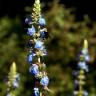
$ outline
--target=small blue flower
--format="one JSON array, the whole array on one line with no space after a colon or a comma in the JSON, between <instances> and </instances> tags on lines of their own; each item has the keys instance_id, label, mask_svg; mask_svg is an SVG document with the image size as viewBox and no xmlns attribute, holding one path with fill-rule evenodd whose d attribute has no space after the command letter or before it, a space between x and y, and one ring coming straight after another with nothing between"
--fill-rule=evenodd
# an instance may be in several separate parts
<instances>
[{"instance_id":1,"label":"small blue flower","mask_svg":"<svg viewBox=\"0 0 96 96\"><path fill-rule=\"evenodd\" d=\"M88 67L85 62L79 62L78 65L79 68L82 69L84 69L87 73L89 71Z\"/></svg>"},{"instance_id":2,"label":"small blue flower","mask_svg":"<svg viewBox=\"0 0 96 96\"><path fill-rule=\"evenodd\" d=\"M40 37L43 38L45 37L45 32L44 31L40 33Z\"/></svg>"},{"instance_id":3,"label":"small blue flower","mask_svg":"<svg viewBox=\"0 0 96 96\"><path fill-rule=\"evenodd\" d=\"M85 57L85 61L88 62L90 61L90 55L86 55Z\"/></svg>"},{"instance_id":4,"label":"small blue flower","mask_svg":"<svg viewBox=\"0 0 96 96\"><path fill-rule=\"evenodd\" d=\"M16 79L13 83L13 87L16 88L19 86L19 83Z\"/></svg>"},{"instance_id":5,"label":"small blue flower","mask_svg":"<svg viewBox=\"0 0 96 96\"><path fill-rule=\"evenodd\" d=\"M43 38L48 38L49 35L47 34L49 33L44 31L40 33L40 37Z\"/></svg>"},{"instance_id":6,"label":"small blue flower","mask_svg":"<svg viewBox=\"0 0 96 96\"><path fill-rule=\"evenodd\" d=\"M33 24L31 28L28 28L27 33L28 35L33 36L34 35L36 31L34 25L33 27Z\"/></svg>"},{"instance_id":7,"label":"small blue flower","mask_svg":"<svg viewBox=\"0 0 96 96\"><path fill-rule=\"evenodd\" d=\"M39 69L37 64L32 64L32 65L29 70L30 72L31 73L35 75L36 77L39 73Z\"/></svg>"},{"instance_id":8,"label":"small blue flower","mask_svg":"<svg viewBox=\"0 0 96 96\"><path fill-rule=\"evenodd\" d=\"M39 19L39 24L40 26L44 26L46 23L45 19L41 17Z\"/></svg>"},{"instance_id":9,"label":"small blue flower","mask_svg":"<svg viewBox=\"0 0 96 96\"><path fill-rule=\"evenodd\" d=\"M32 21L32 17L31 16L27 16L25 19L25 23L28 24L30 24Z\"/></svg>"},{"instance_id":10,"label":"small blue flower","mask_svg":"<svg viewBox=\"0 0 96 96\"><path fill-rule=\"evenodd\" d=\"M40 88L34 88L34 95L32 96L40 96L39 89Z\"/></svg>"},{"instance_id":11,"label":"small blue flower","mask_svg":"<svg viewBox=\"0 0 96 96\"><path fill-rule=\"evenodd\" d=\"M31 53L27 56L27 60L29 64L32 64L33 57L33 53Z\"/></svg>"},{"instance_id":12,"label":"small blue flower","mask_svg":"<svg viewBox=\"0 0 96 96\"><path fill-rule=\"evenodd\" d=\"M41 82L40 80L41 85L46 86L48 86L49 82L49 80L48 76L44 76L41 80Z\"/></svg>"},{"instance_id":13,"label":"small blue flower","mask_svg":"<svg viewBox=\"0 0 96 96\"><path fill-rule=\"evenodd\" d=\"M44 43L40 41L36 41L35 46L36 49L42 50L44 48L43 44Z\"/></svg>"}]
</instances>

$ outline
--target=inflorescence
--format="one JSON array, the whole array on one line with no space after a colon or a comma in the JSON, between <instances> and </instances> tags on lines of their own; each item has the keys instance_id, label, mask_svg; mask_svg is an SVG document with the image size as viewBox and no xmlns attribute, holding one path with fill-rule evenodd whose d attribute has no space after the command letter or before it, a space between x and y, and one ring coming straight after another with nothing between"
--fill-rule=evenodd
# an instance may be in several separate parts
<instances>
[{"instance_id":1,"label":"inflorescence","mask_svg":"<svg viewBox=\"0 0 96 96\"><path fill-rule=\"evenodd\" d=\"M33 11L31 16L26 17L25 22L28 26L27 30L27 34L29 38L29 40L27 44L28 54L27 58L27 62L28 62L30 66L29 71L34 77L35 79L35 83L33 91L34 91L33 94L34 92L34 96L41 96L42 93L42 96L46 96L44 94L44 90L49 90L48 89L49 80L46 70L46 65L43 60L42 58L44 58L47 54L46 47L45 49L44 43L47 38L48 38L48 34L46 26L46 22L44 18L41 14L40 0L39 2L39 0L35 0ZM39 91L43 90L42 92Z\"/></svg>"},{"instance_id":2,"label":"inflorescence","mask_svg":"<svg viewBox=\"0 0 96 96\"><path fill-rule=\"evenodd\" d=\"M18 87L19 87L19 83L20 79L19 73L16 72L16 65L14 61L11 67L10 66L10 71L8 76L7 87L8 85L7 90L7 95L5 96L16 96L16 93L15 92Z\"/></svg>"},{"instance_id":3,"label":"inflorescence","mask_svg":"<svg viewBox=\"0 0 96 96\"><path fill-rule=\"evenodd\" d=\"M84 91L83 85L85 85L85 81L84 81L86 77L85 78L85 74L89 72L88 62L90 62L90 56L88 50L88 42L85 38L84 43L84 44L83 48L80 53L79 58L78 67L78 71L74 72L76 74L73 74L77 77L76 78L74 82L75 86L74 84L75 87L74 94L74 96L88 96L88 93L85 89Z\"/></svg>"}]
</instances>

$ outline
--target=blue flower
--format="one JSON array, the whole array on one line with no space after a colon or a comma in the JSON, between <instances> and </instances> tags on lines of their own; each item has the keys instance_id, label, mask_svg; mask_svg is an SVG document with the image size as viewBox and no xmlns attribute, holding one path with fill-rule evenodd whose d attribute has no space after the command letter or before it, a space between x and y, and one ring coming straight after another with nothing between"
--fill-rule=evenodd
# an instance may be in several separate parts
<instances>
[{"instance_id":1,"label":"blue flower","mask_svg":"<svg viewBox=\"0 0 96 96\"><path fill-rule=\"evenodd\" d=\"M32 96L40 96L39 92L39 88L34 88L34 95Z\"/></svg>"},{"instance_id":2,"label":"blue flower","mask_svg":"<svg viewBox=\"0 0 96 96\"><path fill-rule=\"evenodd\" d=\"M85 55L85 61L88 62L90 61L90 55Z\"/></svg>"},{"instance_id":3,"label":"blue flower","mask_svg":"<svg viewBox=\"0 0 96 96\"><path fill-rule=\"evenodd\" d=\"M31 53L27 56L27 60L29 64L32 64L33 57L33 53Z\"/></svg>"},{"instance_id":4,"label":"blue flower","mask_svg":"<svg viewBox=\"0 0 96 96\"><path fill-rule=\"evenodd\" d=\"M27 16L25 19L25 23L28 24L32 23L32 17L31 16Z\"/></svg>"},{"instance_id":5,"label":"blue flower","mask_svg":"<svg viewBox=\"0 0 96 96\"><path fill-rule=\"evenodd\" d=\"M16 79L13 83L13 87L16 88L19 86L19 83Z\"/></svg>"},{"instance_id":6,"label":"blue flower","mask_svg":"<svg viewBox=\"0 0 96 96\"><path fill-rule=\"evenodd\" d=\"M45 37L45 32L44 31L40 33L40 37L43 38Z\"/></svg>"},{"instance_id":7,"label":"blue flower","mask_svg":"<svg viewBox=\"0 0 96 96\"><path fill-rule=\"evenodd\" d=\"M45 19L41 17L39 19L39 24L40 26L44 26L46 23Z\"/></svg>"},{"instance_id":8,"label":"blue flower","mask_svg":"<svg viewBox=\"0 0 96 96\"><path fill-rule=\"evenodd\" d=\"M36 31L34 25L33 27L33 24L31 28L28 28L27 33L28 35L33 36L34 35Z\"/></svg>"},{"instance_id":9,"label":"blue flower","mask_svg":"<svg viewBox=\"0 0 96 96\"><path fill-rule=\"evenodd\" d=\"M44 48L43 44L44 43L40 41L36 41L35 46L36 49L42 50Z\"/></svg>"},{"instance_id":10,"label":"blue flower","mask_svg":"<svg viewBox=\"0 0 96 96\"><path fill-rule=\"evenodd\" d=\"M39 73L39 69L37 64L32 64L32 65L29 70L30 72L31 73L35 75L36 77Z\"/></svg>"},{"instance_id":11,"label":"blue flower","mask_svg":"<svg viewBox=\"0 0 96 96\"><path fill-rule=\"evenodd\" d=\"M48 38L49 35L48 32L43 31L43 32L40 33L40 37L43 38Z\"/></svg>"},{"instance_id":12,"label":"blue flower","mask_svg":"<svg viewBox=\"0 0 96 96\"><path fill-rule=\"evenodd\" d=\"M41 80L41 82L40 80L41 85L46 86L48 86L49 82L49 80L48 76L44 76Z\"/></svg>"},{"instance_id":13,"label":"blue flower","mask_svg":"<svg viewBox=\"0 0 96 96\"><path fill-rule=\"evenodd\" d=\"M89 71L88 67L85 62L79 62L78 65L79 68L85 70L87 73Z\"/></svg>"}]
</instances>

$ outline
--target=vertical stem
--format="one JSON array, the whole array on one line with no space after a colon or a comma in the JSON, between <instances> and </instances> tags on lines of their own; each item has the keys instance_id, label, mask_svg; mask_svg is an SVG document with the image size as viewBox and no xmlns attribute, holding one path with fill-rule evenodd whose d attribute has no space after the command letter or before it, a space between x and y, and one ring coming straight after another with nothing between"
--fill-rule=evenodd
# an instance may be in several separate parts
<instances>
[{"instance_id":1,"label":"vertical stem","mask_svg":"<svg viewBox=\"0 0 96 96\"><path fill-rule=\"evenodd\" d=\"M80 95L78 96L82 96L82 87L81 83L79 89ZM80 81L81 81L81 80L80 79Z\"/></svg>"},{"instance_id":2,"label":"vertical stem","mask_svg":"<svg viewBox=\"0 0 96 96\"><path fill-rule=\"evenodd\" d=\"M42 92L40 92L40 96L42 96Z\"/></svg>"}]
</instances>

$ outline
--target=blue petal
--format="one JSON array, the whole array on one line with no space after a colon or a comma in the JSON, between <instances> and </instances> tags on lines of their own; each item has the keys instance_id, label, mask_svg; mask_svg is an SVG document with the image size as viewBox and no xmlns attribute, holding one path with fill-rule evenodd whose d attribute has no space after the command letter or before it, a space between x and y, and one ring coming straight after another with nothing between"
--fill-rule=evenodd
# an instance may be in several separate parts
<instances>
[{"instance_id":1,"label":"blue petal","mask_svg":"<svg viewBox=\"0 0 96 96\"><path fill-rule=\"evenodd\" d=\"M40 19L39 17L39 23L41 26L46 24L46 23L45 19L41 17Z\"/></svg>"},{"instance_id":2,"label":"blue petal","mask_svg":"<svg viewBox=\"0 0 96 96\"><path fill-rule=\"evenodd\" d=\"M45 36L45 32L41 32L40 35L41 38L44 38Z\"/></svg>"},{"instance_id":3,"label":"blue petal","mask_svg":"<svg viewBox=\"0 0 96 96\"><path fill-rule=\"evenodd\" d=\"M13 83L13 87L16 88L19 86L19 82L15 80Z\"/></svg>"},{"instance_id":4,"label":"blue petal","mask_svg":"<svg viewBox=\"0 0 96 96\"><path fill-rule=\"evenodd\" d=\"M33 56L32 52L31 54L28 55L27 60L29 64L32 64Z\"/></svg>"},{"instance_id":5,"label":"blue petal","mask_svg":"<svg viewBox=\"0 0 96 96\"><path fill-rule=\"evenodd\" d=\"M48 86L49 82L49 80L48 76L44 76L41 80L41 82L40 80L41 85L46 86Z\"/></svg>"},{"instance_id":6,"label":"blue petal","mask_svg":"<svg viewBox=\"0 0 96 96\"><path fill-rule=\"evenodd\" d=\"M48 32L43 31L40 33L40 37L43 38L48 38L49 36Z\"/></svg>"},{"instance_id":7,"label":"blue petal","mask_svg":"<svg viewBox=\"0 0 96 96\"><path fill-rule=\"evenodd\" d=\"M36 31L34 25L33 27L33 24L31 28L28 28L27 34L31 36L33 36L34 35Z\"/></svg>"},{"instance_id":8,"label":"blue petal","mask_svg":"<svg viewBox=\"0 0 96 96\"><path fill-rule=\"evenodd\" d=\"M30 72L31 73L35 75L39 74L38 64L37 66L37 64L32 64L32 65L29 70Z\"/></svg>"},{"instance_id":9,"label":"blue petal","mask_svg":"<svg viewBox=\"0 0 96 96\"><path fill-rule=\"evenodd\" d=\"M42 50L41 49L45 46L43 46L43 42L39 41L38 40L35 44L35 48L38 49Z\"/></svg>"},{"instance_id":10,"label":"blue petal","mask_svg":"<svg viewBox=\"0 0 96 96\"><path fill-rule=\"evenodd\" d=\"M85 59L88 63L90 61L90 57L91 56L87 55L86 54Z\"/></svg>"},{"instance_id":11,"label":"blue petal","mask_svg":"<svg viewBox=\"0 0 96 96\"><path fill-rule=\"evenodd\" d=\"M25 18L25 22L26 24L30 24L32 22L32 18L33 17L29 16Z\"/></svg>"},{"instance_id":12,"label":"blue petal","mask_svg":"<svg viewBox=\"0 0 96 96\"><path fill-rule=\"evenodd\" d=\"M40 88L34 88L34 96L40 96L39 89Z\"/></svg>"},{"instance_id":13,"label":"blue petal","mask_svg":"<svg viewBox=\"0 0 96 96\"><path fill-rule=\"evenodd\" d=\"M79 68L85 70L87 73L89 71L88 67L85 62L79 62L78 65Z\"/></svg>"}]
</instances>

